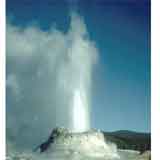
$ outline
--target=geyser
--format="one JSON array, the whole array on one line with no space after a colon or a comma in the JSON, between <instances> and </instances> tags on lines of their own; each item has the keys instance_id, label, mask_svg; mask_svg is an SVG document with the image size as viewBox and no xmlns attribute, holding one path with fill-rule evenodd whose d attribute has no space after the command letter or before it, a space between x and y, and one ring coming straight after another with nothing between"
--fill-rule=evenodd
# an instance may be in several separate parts
<instances>
[{"instance_id":1,"label":"geyser","mask_svg":"<svg viewBox=\"0 0 160 160\"><path fill-rule=\"evenodd\" d=\"M70 129L74 132L82 132L90 129L90 100L91 84L93 67L96 61L97 55L97 50L95 47L94 43L89 40L87 32L86 27L82 19L77 15L72 13L71 18L71 22L70 29L66 37L67 43L66 50L65 54L61 57L61 61L59 63L59 67L57 79L57 89L58 97L65 101L59 102L58 107L62 107L62 108L66 107L65 111L65 115L60 115L59 110L56 115L59 116L57 120L57 126L63 126Z\"/></svg>"},{"instance_id":2,"label":"geyser","mask_svg":"<svg viewBox=\"0 0 160 160\"><path fill-rule=\"evenodd\" d=\"M44 30L36 25L30 24L26 26L15 25L9 22L7 24L7 30L6 34L7 42L6 50L7 60L7 84L7 133L15 138L14 140L19 147L25 146L26 148L31 147L34 143L38 143L44 135L46 135L51 128L60 127L64 127L75 132L82 132L88 130L90 127L90 104L92 80L92 72L97 59L97 50L95 44L89 38L84 21L80 16L74 13L71 13L70 25L67 32L65 33L53 25ZM27 133L32 130L31 134Z\"/></svg>"}]
</instances>

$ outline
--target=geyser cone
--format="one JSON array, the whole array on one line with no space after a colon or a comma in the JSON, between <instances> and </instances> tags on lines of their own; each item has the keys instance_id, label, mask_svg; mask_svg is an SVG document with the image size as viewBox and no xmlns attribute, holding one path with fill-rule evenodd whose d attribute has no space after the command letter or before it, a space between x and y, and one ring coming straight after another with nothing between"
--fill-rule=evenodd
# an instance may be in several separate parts
<instances>
[{"instance_id":1,"label":"geyser cone","mask_svg":"<svg viewBox=\"0 0 160 160\"><path fill-rule=\"evenodd\" d=\"M91 130L86 132L80 133L75 133L71 132L67 129L61 128L57 128L53 130L46 144L48 144L48 146L44 149L46 150L40 150L42 151L52 158L59 159L57 158L64 157L68 157L73 158L74 156L79 157L86 158L86 157L90 158L94 157L92 158L105 158L109 159L115 158L115 160L119 158L119 154L118 156L116 145L115 145L111 143L106 143L103 135L104 134L99 131L95 130ZM65 158L68 159L70 158Z\"/></svg>"}]
</instances>

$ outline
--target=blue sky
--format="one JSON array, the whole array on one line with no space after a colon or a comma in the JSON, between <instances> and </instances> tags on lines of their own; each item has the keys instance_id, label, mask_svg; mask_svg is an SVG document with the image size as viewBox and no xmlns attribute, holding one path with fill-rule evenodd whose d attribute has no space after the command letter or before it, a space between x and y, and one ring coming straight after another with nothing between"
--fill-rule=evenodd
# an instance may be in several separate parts
<instances>
[{"instance_id":1,"label":"blue sky","mask_svg":"<svg viewBox=\"0 0 160 160\"><path fill-rule=\"evenodd\" d=\"M147 0L145 1L128 0L114 1L107 0L95 1L97 0L89 1L59 1L59 2L51 0L46 1L40 0L37 2L29 0L7 0L7 17L11 23L20 26L27 26L31 24L37 24L41 29L46 30L52 25L54 25L64 33L67 31L69 25L70 19L69 15L71 10L76 10L84 19L90 39L94 41L99 51L99 61L94 71L93 77L92 96L92 103L91 122L93 127L108 131L119 130L129 130L150 132L150 5Z\"/></svg>"}]
</instances>

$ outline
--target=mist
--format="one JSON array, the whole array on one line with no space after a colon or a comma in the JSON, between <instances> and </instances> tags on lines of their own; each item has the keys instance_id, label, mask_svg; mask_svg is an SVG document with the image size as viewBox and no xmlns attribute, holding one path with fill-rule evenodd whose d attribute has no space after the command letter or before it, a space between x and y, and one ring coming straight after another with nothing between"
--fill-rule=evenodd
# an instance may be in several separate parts
<instances>
[{"instance_id":1,"label":"mist","mask_svg":"<svg viewBox=\"0 0 160 160\"><path fill-rule=\"evenodd\" d=\"M67 33L64 33L54 26L51 26L49 30L44 31L35 25L29 25L26 27L17 26L7 22L7 30L6 34L7 44L6 48L7 52L6 57L7 68L6 79L6 85L7 93L6 97L7 127L7 140L19 148L31 148L44 140L50 133L53 128L57 126L68 128L75 132L82 132L90 129L90 121L92 78L92 73L98 57L98 51L95 44L89 38L86 26L82 18L75 13L71 13L71 19L70 26Z\"/></svg>"}]
</instances>

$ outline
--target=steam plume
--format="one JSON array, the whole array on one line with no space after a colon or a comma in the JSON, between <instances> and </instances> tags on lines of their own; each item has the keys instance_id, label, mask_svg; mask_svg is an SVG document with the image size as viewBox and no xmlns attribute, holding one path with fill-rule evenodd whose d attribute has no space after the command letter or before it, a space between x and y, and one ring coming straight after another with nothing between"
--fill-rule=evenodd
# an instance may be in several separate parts
<instances>
[{"instance_id":1,"label":"steam plume","mask_svg":"<svg viewBox=\"0 0 160 160\"><path fill-rule=\"evenodd\" d=\"M16 26L10 23L7 24L7 136L14 140L21 148L23 145L30 146L39 142L42 138L46 137L52 128L58 126L63 126L76 132L80 132L89 129L90 125L90 109L92 74L93 66L96 62L97 56L97 50L94 43L89 38L84 21L81 17L74 13L72 13L70 26L68 32L65 34L56 28L52 26L48 31L44 31L38 27L33 25L29 25L26 27Z\"/></svg>"},{"instance_id":2,"label":"steam plume","mask_svg":"<svg viewBox=\"0 0 160 160\"><path fill-rule=\"evenodd\" d=\"M90 117L89 118L90 110L89 112L90 101L91 77L92 73L93 65L96 61L96 50L93 43L89 41L87 33L86 28L81 18L74 14L72 14L71 19L71 27L67 37L67 49L59 63L57 79L57 87L58 97L63 97L65 104L64 104L60 100L60 102L59 106L63 108L64 106L68 106L67 107L68 118L70 126L67 126L70 128L75 131L84 131L90 128L90 121L89 123ZM61 116L60 116L57 123L62 121L61 120Z\"/></svg>"}]
</instances>

